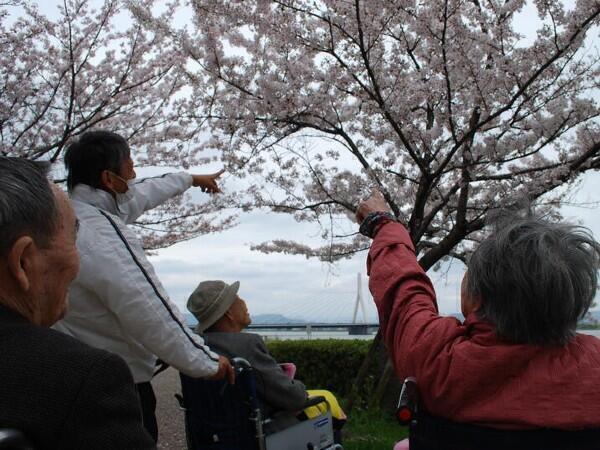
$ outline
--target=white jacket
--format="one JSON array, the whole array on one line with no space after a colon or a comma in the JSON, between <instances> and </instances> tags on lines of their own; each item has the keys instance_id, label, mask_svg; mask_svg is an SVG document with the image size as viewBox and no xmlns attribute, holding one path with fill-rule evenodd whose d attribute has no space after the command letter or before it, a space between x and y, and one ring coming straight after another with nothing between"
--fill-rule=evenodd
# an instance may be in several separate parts
<instances>
[{"instance_id":1,"label":"white jacket","mask_svg":"<svg viewBox=\"0 0 600 450\"><path fill-rule=\"evenodd\" d=\"M80 183L71 192L72 203L80 223L77 244L80 260L80 272L70 287L68 314L53 327L92 346L110 351L124 358L130 368L136 383L149 381L153 375L157 357L191 377L205 377L215 375L218 369L218 355L209 350L201 338L190 330L178 309L170 300L147 258L136 234L126 226L146 211L187 190L192 184L192 176L183 172L139 180L131 189L133 197L124 204L117 205L111 194Z\"/></svg>"}]
</instances>

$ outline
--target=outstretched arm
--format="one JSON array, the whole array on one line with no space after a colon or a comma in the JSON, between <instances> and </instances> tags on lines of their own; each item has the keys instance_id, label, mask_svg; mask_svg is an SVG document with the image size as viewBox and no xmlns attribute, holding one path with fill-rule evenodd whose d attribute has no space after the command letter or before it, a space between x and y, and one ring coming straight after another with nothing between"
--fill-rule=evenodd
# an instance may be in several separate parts
<instances>
[{"instance_id":1,"label":"outstretched arm","mask_svg":"<svg viewBox=\"0 0 600 450\"><path fill-rule=\"evenodd\" d=\"M119 206L121 213L121 218L127 223L132 223L143 213L154 208L175 196L181 194L191 187L200 187L202 191L211 194L219 193L218 180L225 170L223 169L215 173L205 175L191 174L184 172L166 174L155 177L141 179L133 185L133 198L129 201Z\"/></svg>"}]
</instances>

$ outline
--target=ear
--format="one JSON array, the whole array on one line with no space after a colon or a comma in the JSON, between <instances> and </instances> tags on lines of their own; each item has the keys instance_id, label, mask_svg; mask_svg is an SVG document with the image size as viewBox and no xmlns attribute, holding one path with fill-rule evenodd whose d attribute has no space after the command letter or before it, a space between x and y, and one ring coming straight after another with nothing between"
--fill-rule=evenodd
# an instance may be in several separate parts
<instances>
[{"instance_id":1,"label":"ear","mask_svg":"<svg viewBox=\"0 0 600 450\"><path fill-rule=\"evenodd\" d=\"M30 236L22 236L15 241L8 254L7 263L9 273L11 274L23 292L28 292L30 288L31 284L32 271L34 270L39 251L33 240Z\"/></svg>"},{"instance_id":2,"label":"ear","mask_svg":"<svg viewBox=\"0 0 600 450\"><path fill-rule=\"evenodd\" d=\"M461 298L461 310L465 318L470 314L478 312L482 306L482 302L480 296L469 297L471 296L466 296Z\"/></svg>"},{"instance_id":3,"label":"ear","mask_svg":"<svg viewBox=\"0 0 600 450\"><path fill-rule=\"evenodd\" d=\"M473 312L477 312L481 309L482 305L482 302L480 297L478 296L476 296L471 299L471 311Z\"/></svg>"},{"instance_id":4,"label":"ear","mask_svg":"<svg viewBox=\"0 0 600 450\"><path fill-rule=\"evenodd\" d=\"M100 184L103 189L111 192L115 190L113 184L113 179L111 175L110 174L109 170L103 170L100 175Z\"/></svg>"}]
</instances>

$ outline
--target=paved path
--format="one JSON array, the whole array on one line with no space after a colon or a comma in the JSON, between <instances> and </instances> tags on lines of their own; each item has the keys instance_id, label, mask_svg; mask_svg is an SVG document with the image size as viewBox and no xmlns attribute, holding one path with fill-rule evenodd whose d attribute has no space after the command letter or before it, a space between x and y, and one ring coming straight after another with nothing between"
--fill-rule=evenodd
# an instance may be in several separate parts
<instances>
[{"instance_id":1,"label":"paved path","mask_svg":"<svg viewBox=\"0 0 600 450\"><path fill-rule=\"evenodd\" d=\"M157 399L157 409L156 413L159 427L159 436L158 449L177 449L182 450L186 449L183 412L179 409L179 405L173 395L180 392L180 384L178 372L171 367L154 378L152 382Z\"/></svg>"}]
</instances>

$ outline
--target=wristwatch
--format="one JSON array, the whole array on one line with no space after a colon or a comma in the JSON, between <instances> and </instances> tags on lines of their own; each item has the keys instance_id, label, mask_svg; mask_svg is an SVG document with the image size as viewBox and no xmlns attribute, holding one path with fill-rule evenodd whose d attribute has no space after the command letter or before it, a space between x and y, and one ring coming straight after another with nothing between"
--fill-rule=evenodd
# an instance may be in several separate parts
<instances>
[{"instance_id":1,"label":"wristwatch","mask_svg":"<svg viewBox=\"0 0 600 450\"><path fill-rule=\"evenodd\" d=\"M360 225L359 232L365 236L373 239L380 226L388 222L392 221L397 222L396 218L390 212L382 211L376 211L367 215Z\"/></svg>"}]
</instances>

